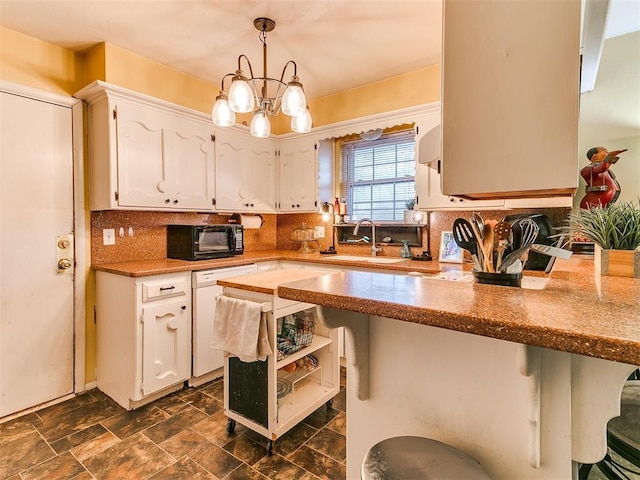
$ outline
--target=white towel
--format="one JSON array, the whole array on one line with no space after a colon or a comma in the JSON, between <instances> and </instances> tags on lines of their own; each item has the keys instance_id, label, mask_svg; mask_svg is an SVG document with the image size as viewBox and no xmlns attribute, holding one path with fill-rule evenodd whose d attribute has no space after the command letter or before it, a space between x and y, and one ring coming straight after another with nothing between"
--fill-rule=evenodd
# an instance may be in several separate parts
<instances>
[{"instance_id":1,"label":"white towel","mask_svg":"<svg viewBox=\"0 0 640 480\"><path fill-rule=\"evenodd\" d=\"M216 299L216 309L213 321L213 335L212 348L224 351L236 356L243 362L252 362L258 360L265 360L267 356L273 353L269 343L266 319L262 312L262 304L220 295Z\"/></svg>"}]
</instances>

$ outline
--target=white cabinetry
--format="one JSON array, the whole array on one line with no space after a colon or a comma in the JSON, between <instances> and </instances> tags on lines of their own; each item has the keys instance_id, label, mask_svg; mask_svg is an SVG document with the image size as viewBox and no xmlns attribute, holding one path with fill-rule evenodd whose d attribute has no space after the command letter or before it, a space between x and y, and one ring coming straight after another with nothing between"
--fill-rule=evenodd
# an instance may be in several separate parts
<instances>
[{"instance_id":1,"label":"white cabinetry","mask_svg":"<svg viewBox=\"0 0 640 480\"><path fill-rule=\"evenodd\" d=\"M316 161L316 145L313 140L307 137L303 137L284 141L278 144L279 156L279 170L278 174L279 182L279 212L313 212L317 210L317 185L318 173Z\"/></svg>"},{"instance_id":2,"label":"white cabinetry","mask_svg":"<svg viewBox=\"0 0 640 480\"><path fill-rule=\"evenodd\" d=\"M240 212L275 212L275 201L276 167L275 142L270 139L260 139L254 138L244 131L229 128L216 130L216 209L221 211Z\"/></svg>"},{"instance_id":3,"label":"white cabinetry","mask_svg":"<svg viewBox=\"0 0 640 480\"><path fill-rule=\"evenodd\" d=\"M416 209L423 210L464 209L479 209L500 207L504 205L503 200L485 200L475 201L442 194L440 169L441 163L440 110L429 114L421 116L416 119L414 128L416 132L415 142L416 172L415 180L416 198Z\"/></svg>"},{"instance_id":4,"label":"white cabinetry","mask_svg":"<svg viewBox=\"0 0 640 480\"><path fill-rule=\"evenodd\" d=\"M191 276L189 272L135 278L98 271L96 275L97 387L122 406L129 410L155 399L173 390L180 389L191 374Z\"/></svg>"},{"instance_id":5,"label":"white cabinetry","mask_svg":"<svg viewBox=\"0 0 640 480\"><path fill-rule=\"evenodd\" d=\"M88 101L89 107L90 197L91 210L124 209L138 210L211 211L214 207L215 168L213 127L208 117L193 111L98 82L79 92L75 95Z\"/></svg>"},{"instance_id":6,"label":"white cabinetry","mask_svg":"<svg viewBox=\"0 0 640 480\"><path fill-rule=\"evenodd\" d=\"M580 28L581 0L534 2L495 0L480 2L473 0L444 0L442 121L443 157L442 169L443 193L471 198L521 198L560 195L570 196L576 190L578 182L578 160L577 143L579 99Z\"/></svg>"}]
</instances>

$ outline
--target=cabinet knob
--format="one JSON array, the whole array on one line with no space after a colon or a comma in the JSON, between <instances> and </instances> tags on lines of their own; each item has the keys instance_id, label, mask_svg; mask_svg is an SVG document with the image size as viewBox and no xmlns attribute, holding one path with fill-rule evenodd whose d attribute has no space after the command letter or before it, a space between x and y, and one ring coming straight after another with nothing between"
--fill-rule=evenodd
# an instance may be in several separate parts
<instances>
[{"instance_id":1,"label":"cabinet knob","mask_svg":"<svg viewBox=\"0 0 640 480\"><path fill-rule=\"evenodd\" d=\"M186 310L186 306L184 305L182 306L181 307L182 310Z\"/></svg>"},{"instance_id":2,"label":"cabinet knob","mask_svg":"<svg viewBox=\"0 0 640 480\"><path fill-rule=\"evenodd\" d=\"M173 202L174 204L178 204L179 202L178 198L177 200L176 198Z\"/></svg>"},{"instance_id":3,"label":"cabinet knob","mask_svg":"<svg viewBox=\"0 0 640 480\"><path fill-rule=\"evenodd\" d=\"M252 207L255 205L252 203L248 206Z\"/></svg>"},{"instance_id":4,"label":"cabinet knob","mask_svg":"<svg viewBox=\"0 0 640 480\"><path fill-rule=\"evenodd\" d=\"M166 204L170 203L170 199L166 198L168 199L165 199L165 202Z\"/></svg>"},{"instance_id":5,"label":"cabinet knob","mask_svg":"<svg viewBox=\"0 0 640 480\"><path fill-rule=\"evenodd\" d=\"M295 204L292 204L291 207L294 208L295 208Z\"/></svg>"},{"instance_id":6,"label":"cabinet knob","mask_svg":"<svg viewBox=\"0 0 640 480\"><path fill-rule=\"evenodd\" d=\"M300 205L298 204L295 205L297 206L295 207L300 208Z\"/></svg>"}]
</instances>

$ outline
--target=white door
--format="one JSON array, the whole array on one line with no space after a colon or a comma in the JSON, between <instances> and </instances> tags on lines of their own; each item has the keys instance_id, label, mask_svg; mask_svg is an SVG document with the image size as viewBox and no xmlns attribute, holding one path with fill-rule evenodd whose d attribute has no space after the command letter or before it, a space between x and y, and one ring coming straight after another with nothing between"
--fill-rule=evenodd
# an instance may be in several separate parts
<instances>
[{"instance_id":1,"label":"white door","mask_svg":"<svg viewBox=\"0 0 640 480\"><path fill-rule=\"evenodd\" d=\"M2 92L0 100L0 417L70 394L73 390L73 314L74 282L73 267L57 273L58 235L73 233L73 179L72 112L69 108Z\"/></svg>"}]
</instances>

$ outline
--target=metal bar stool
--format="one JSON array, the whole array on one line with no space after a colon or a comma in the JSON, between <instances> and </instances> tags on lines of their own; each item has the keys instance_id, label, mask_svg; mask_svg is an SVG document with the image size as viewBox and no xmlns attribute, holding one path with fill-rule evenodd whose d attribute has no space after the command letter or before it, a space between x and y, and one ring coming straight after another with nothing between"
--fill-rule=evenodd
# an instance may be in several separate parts
<instances>
[{"instance_id":1,"label":"metal bar stool","mask_svg":"<svg viewBox=\"0 0 640 480\"><path fill-rule=\"evenodd\" d=\"M614 418L609 421L607 428L607 441L608 451L603 460L593 465L583 465L579 470L579 480L606 478L610 480L640 478L640 380L628 380L622 391L620 416Z\"/></svg>"},{"instance_id":2,"label":"metal bar stool","mask_svg":"<svg viewBox=\"0 0 640 480\"><path fill-rule=\"evenodd\" d=\"M489 476L478 462L462 452L444 443L428 438L412 436L401 436L383 440L375 445L369 450L362 463L361 474L362 480L417 480L421 479L456 480L490 480Z\"/></svg>"}]
</instances>

